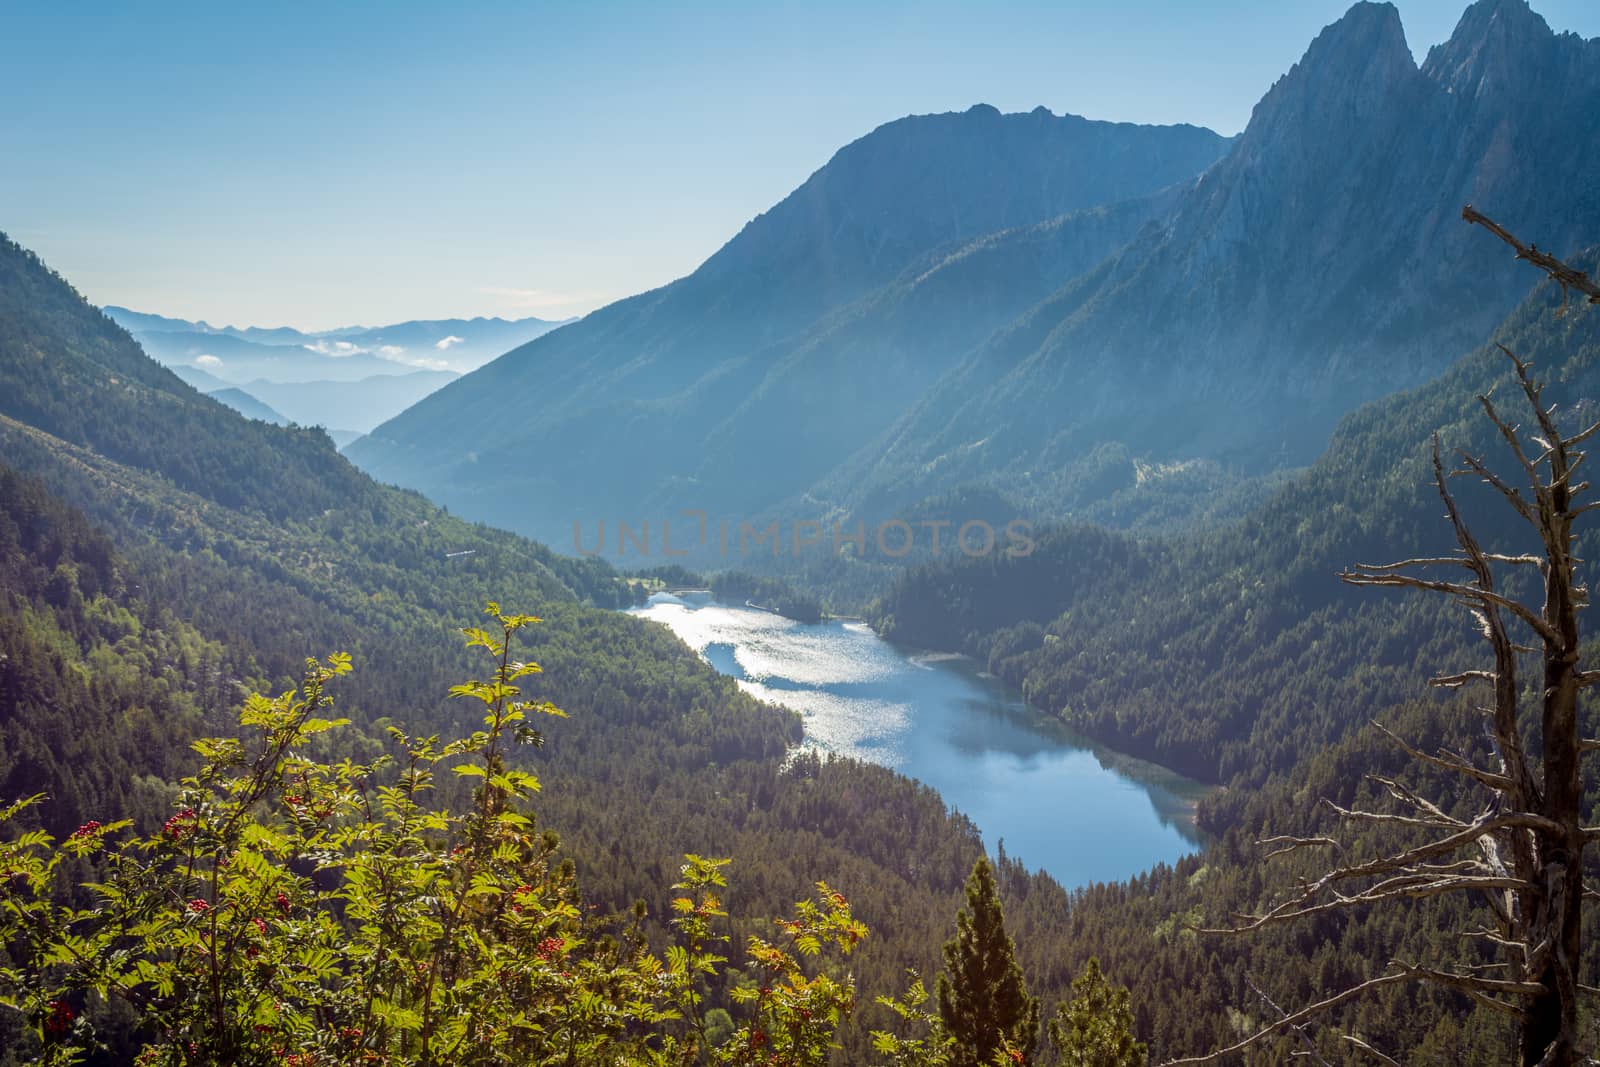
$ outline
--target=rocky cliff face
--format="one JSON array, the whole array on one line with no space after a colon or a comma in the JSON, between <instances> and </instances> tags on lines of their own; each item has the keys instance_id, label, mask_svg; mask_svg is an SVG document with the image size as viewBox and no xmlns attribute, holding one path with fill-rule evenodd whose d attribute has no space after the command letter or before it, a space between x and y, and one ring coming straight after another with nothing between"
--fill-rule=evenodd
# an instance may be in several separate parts
<instances>
[{"instance_id":1,"label":"rocky cliff face","mask_svg":"<svg viewBox=\"0 0 1600 1067\"><path fill-rule=\"evenodd\" d=\"M1392 5L1361 3L1319 36L1296 66L1265 94L1231 155L1203 175L1168 220L992 338L930 391L890 434L865 449L818 492L826 499L852 500L893 485L896 499L916 499L969 480L993 484L1049 510L1051 470L1100 442L1121 441L1154 458L1210 457L1255 470L1304 461L1319 450L1337 417L1367 399L1418 383L1476 344L1527 290L1528 282L1493 239L1459 221L1460 208L1470 201L1528 239L1566 251L1600 240L1600 42L1556 34L1521 0L1482 0L1467 10L1452 38L1416 67Z\"/></svg>"}]
</instances>

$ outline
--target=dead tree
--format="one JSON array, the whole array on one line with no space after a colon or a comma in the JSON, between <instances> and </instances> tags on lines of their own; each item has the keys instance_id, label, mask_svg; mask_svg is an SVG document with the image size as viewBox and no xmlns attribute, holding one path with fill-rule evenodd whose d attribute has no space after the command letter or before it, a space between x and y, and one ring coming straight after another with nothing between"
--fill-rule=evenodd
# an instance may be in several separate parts
<instances>
[{"instance_id":1,"label":"dead tree","mask_svg":"<svg viewBox=\"0 0 1600 1067\"><path fill-rule=\"evenodd\" d=\"M1527 435L1506 419L1487 394L1478 400L1520 468L1519 487L1500 477L1482 457L1461 451L1462 469L1445 472L1436 434L1433 441L1433 479L1457 544L1454 554L1381 565L1359 565L1339 577L1351 585L1418 589L1445 594L1474 615L1492 652L1493 666L1431 680L1444 688L1483 687L1491 696L1483 707L1491 755L1486 766L1455 750L1424 752L1379 726L1410 758L1462 777L1485 798L1475 818L1459 819L1392 778L1371 778L1399 806L1396 812L1373 812L1324 803L1344 822L1400 826L1432 838L1425 843L1329 870L1261 915L1239 917L1232 934L1337 910L1467 892L1487 903L1491 928L1462 932L1496 948L1500 961L1487 967L1442 969L1394 960L1378 975L1274 1022L1227 1049L1172 1064L1203 1064L1250 1049L1266 1039L1300 1031L1306 1022L1376 988L1416 981L1446 987L1516 1021L1520 1061L1527 1067L1567 1067L1580 1062L1579 997L1593 991L1579 984L1583 901L1585 848L1600 832L1582 825L1582 756L1600 749L1579 730L1579 693L1600 681L1600 671L1581 670L1579 616L1588 599L1574 552L1573 522L1600 502L1582 502L1590 483L1575 478L1585 454L1577 449L1600 429L1600 423L1565 436L1528 365L1503 346L1537 430ZM1537 536L1539 551L1515 556L1485 550L1470 531L1448 486L1450 476L1475 477L1494 489ZM1462 216L1493 231L1563 288L1600 302L1600 289L1576 269L1518 240L1469 206ZM1533 571L1543 583L1543 604L1537 608L1506 593L1498 578L1515 570ZM1525 709L1518 672L1521 656L1537 657L1542 683ZM1274 855L1336 843L1327 837L1264 840Z\"/></svg>"}]
</instances>

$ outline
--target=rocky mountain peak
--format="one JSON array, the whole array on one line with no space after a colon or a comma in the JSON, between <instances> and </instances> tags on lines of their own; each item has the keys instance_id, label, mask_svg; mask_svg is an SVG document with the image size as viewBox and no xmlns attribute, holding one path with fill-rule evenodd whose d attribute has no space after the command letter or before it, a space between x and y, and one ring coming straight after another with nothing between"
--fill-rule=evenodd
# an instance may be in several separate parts
<instances>
[{"instance_id":1,"label":"rocky mountain peak","mask_svg":"<svg viewBox=\"0 0 1600 1067\"><path fill-rule=\"evenodd\" d=\"M1245 133L1246 142L1258 139L1277 141L1288 127L1324 138L1329 122L1363 121L1388 107L1395 92L1416 77L1417 69L1406 41L1398 10L1390 3L1359 2L1316 37L1300 61L1277 82L1257 106Z\"/></svg>"},{"instance_id":2,"label":"rocky mountain peak","mask_svg":"<svg viewBox=\"0 0 1600 1067\"><path fill-rule=\"evenodd\" d=\"M1545 20L1523 0L1479 0L1466 10L1449 40L1431 49L1422 70L1452 94L1479 99L1496 91L1499 87L1524 81L1541 62L1555 37Z\"/></svg>"}]
</instances>

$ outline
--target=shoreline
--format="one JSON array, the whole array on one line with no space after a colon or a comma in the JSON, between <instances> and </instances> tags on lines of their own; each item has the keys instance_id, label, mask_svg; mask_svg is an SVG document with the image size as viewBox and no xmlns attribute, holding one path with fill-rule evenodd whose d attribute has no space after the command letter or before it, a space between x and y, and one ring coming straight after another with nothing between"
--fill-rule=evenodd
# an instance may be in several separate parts
<instances>
[{"instance_id":1,"label":"shoreline","mask_svg":"<svg viewBox=\"0 0 1600 1067\"><path fill-rule=\"evenodd\" d=\"M1114 803L1121 808L1131 803L1147 812L1152 823L1163 827L1180 851L1147 855L1136 870L1143 871L1160 862L1175 862L1176 856L1202 853L1216 840L1198 826L1198 802L1215 788L1188 778L1171 769L1110 748L1082 735L1058 718L1024 701L1019 692L998 679L985 677L980 663L968 654L938 650L916 649L886 641L878 633L858 632L858 640L875 639L904 666L918 674L934 671L949 674L949 682L914 683L923 688L932 687L932 697L942 710L934 712L939 731L953 731L943 743L941 732L929 743L948 746L952 754L973 744L974 771L996 753L1012 752L1025 760L1019 772L1025 775L1032 760L1081 760L1085 784L1100 775L1120 782ZM1002 837L1009 849L1030 865L1071 882L1077 861L1060 859L1059 844L1042 845L1036 819L1032 847L1016 847L1029 838L1023 831L1016 840L1012 831L1030 819L1012 800L989 800L1012 791L997 781L984 789L1000 790L994 794L952 784L968 778L947 759L944 766L905 765L897 755L886 760L832 744L834 726L825 720L819 724L808 722L804 699L798 695L799 704L785 700L782 694L763 693L758 698L801 712L803 734L788 746L782 761L787 765L804 752L832 753L881 765L937 791L950 811L976 819L991 847ZM996 725L997 734L990 735L983 716L959 711L959 704L937 703L937 693L946 686L980 685L985 703L1013 724L1009 726ZM760 610L761 605L721 600L703 594L692 603L680 603L678 610L711 607L724 612L746 612L770 619L772 612ZM808 633L791 621L795 641L835 640L845 626L855 630L855 624L839 620L840 626L828 626L829 619ZM1072 786L1049 785L1047 795L1064 798L1074 795ZM992 824L981 813L998 814L1007 804L1014 808L1005 821ZM1034 739L1023 749L1010 750L1018 731ZM1086 784L1078 797L1101 796ZM991 753L986 737L991 736L998 745ZM1131 812L1130 828L1143 821ZM672 604L677 598L663 598L657 603ZM958 720L972 724L965 728L952 724ZM1078 802L1094 805L1102 801L1090 799ZM1118 878L1132 875L1136 868L1130 868ZM705 648L693 648L705 660Z\"/></svg>"}]
</instances>

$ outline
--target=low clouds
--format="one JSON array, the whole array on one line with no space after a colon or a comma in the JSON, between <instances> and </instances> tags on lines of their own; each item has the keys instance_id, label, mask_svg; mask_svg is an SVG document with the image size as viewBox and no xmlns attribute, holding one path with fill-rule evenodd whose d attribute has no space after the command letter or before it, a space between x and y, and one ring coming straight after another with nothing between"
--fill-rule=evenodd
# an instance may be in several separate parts
<instances>
[{"instance_id":1,"label":"low clouds","mask_svg":"<svg viewBox=\"0 0 1600 1067\"><path fill-rule=\"evenodd\" d=\"M223 360L216 356L211 354L202 354L195 358L194 364L200 367L208 369L220 368L223 364Z\"/></svg>"},{"instance_id":2,"label":"low clouds","mask_svg":"<svg viewBox=\"0 0 1600 1067\"><path fill-rule=\"evenodd\" d=\"M448 350L452 345L464 343L465 339L454 335L450 335L436 342L434 347L441 351Z\"/></svg>"},{"instance_id":3,"label":"low clouds","mask_svg":"<svg viewBox=\"0 0 1600 1067\"><path fill-rule=\"evenodd\" d=\"M405 366L423 370L449 370L454 369L447 360L412 353L407 347L393 344L365 345L347 341L322 338L301 346L306 350L335 359L366 355L375 357ZM452 336L444 340L458 343L465 343L463 338ZM447 346L442 342L434 346L443 351Z\"/></svg>"},{"instance_id":4,"label":"low clouds","mask_svg":"<svg viewBox=\"0 0 1600 1067\"><path fill-rule=\"evenodd\" d=\"M309 350L328 357L341 358L367 353L369 349L346 341L332 341L325 339L320 339L303 347Z\"/></svg>"}]
</instances>

